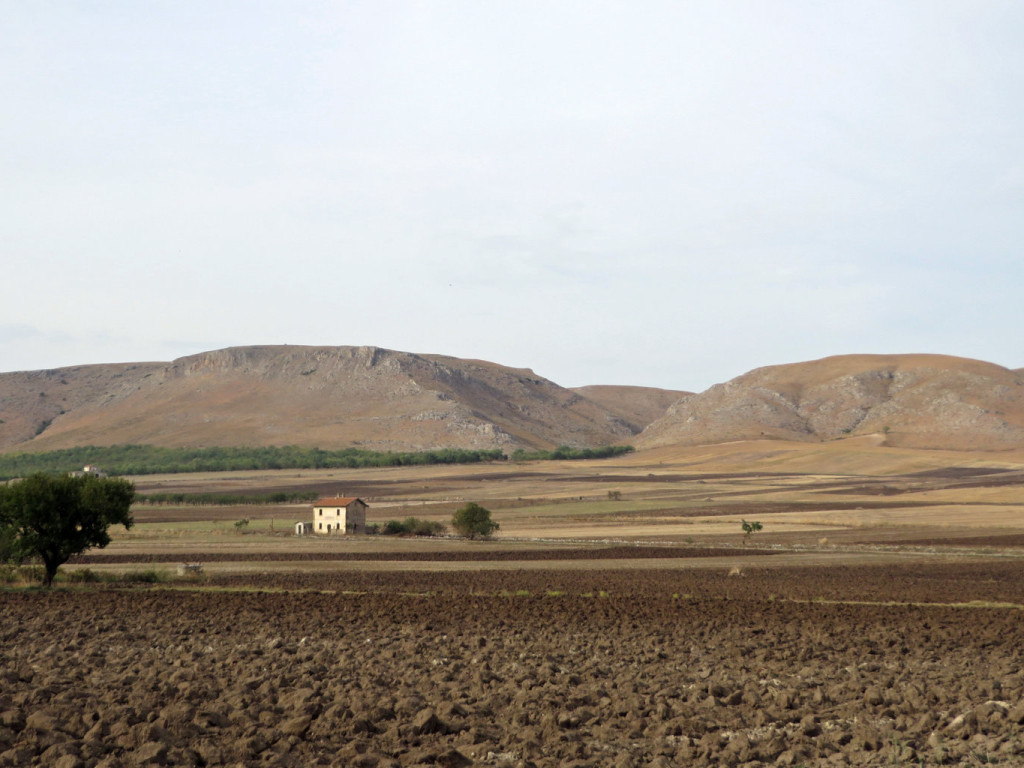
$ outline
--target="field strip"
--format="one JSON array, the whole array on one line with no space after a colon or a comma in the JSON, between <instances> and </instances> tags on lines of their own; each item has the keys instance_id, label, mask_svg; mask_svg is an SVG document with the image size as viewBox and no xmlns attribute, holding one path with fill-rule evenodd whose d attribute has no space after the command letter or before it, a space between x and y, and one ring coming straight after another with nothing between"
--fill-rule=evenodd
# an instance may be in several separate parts
<instances>
[{"instance_id":1,"label":"field strip","mask_svg":"<svg viewBox=\"0 0 1024 768\"><path fill-rule=\"evenodd\" d=\"M990 559L982 556L889 552L780 552L770 557L751 555L732 555L719 557L675 558L656 558L505 560L376 560L277 560L273 561L241 560L202 562L205 572L213 574L276 573L374 572L417 571L433 572L522 571L551 570L555 571L576 570L596 571L722 569L740 568L750 570L760 570L778 567L819 566L842 564L873 565L911 563L984 561ZM86 568L98 572L145 568L173 568L175 564L143 562L90 564L86 561L66 568Z\"/></svg>"},{"instance_id":2,"label":"field strip","mask_svg":"<svg viewBox=\"0 0 1024 768\"><path fill-rule=\"evenodd\" d=\"M345 597L370 597L384 593L394 597L417 598L435 597L446 593L436 590L411 591L405 590L356 590L295 587L210 585L171 582L143 586L136 585L117 587L116 589L196 593L255 594L263 593L280 594L314 594ZM905 608L945 608L961 610L1000 610L1024 611L1024 604L1002 601L930 602L926 601L868 600L821 598L779 598L770 596L750 602L802 605L853 606ZM629 597L629 594L603 591L579 593L558 589L534 591L524 589L467 593L466 597L507 599L540 597L554 599L564 598L573 599L579 598L601 600L609 598ZM735 598L711 595L673 594L653 597L675 601L698 601L735 602ZM62 589L87 592L92 585L64 585ZM3 591L25 589L25 588L3 588Z\"/></svg>"},{"instance_id":3,"label":"field strip","mask_svg":"<svg viewBox=\"0 0 1024 768\"><path fill-rule=\"evenodd\" d=\"M1018 603L994 601L940 602L905 601L884 601L846 600L819 598L803 599L777 598L769 602L780 602L811 605L819 604L824 605L857 605L881 607L937 607L962 609L1024 610L1024 605Z\"/></svg>"}]
</instances>

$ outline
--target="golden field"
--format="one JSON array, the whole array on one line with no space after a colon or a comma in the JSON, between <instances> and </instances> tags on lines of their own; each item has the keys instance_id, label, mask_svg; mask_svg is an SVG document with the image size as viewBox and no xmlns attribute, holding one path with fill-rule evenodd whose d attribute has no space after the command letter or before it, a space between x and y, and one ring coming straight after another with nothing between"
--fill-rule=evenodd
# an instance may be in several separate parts
<instances>
[{"instance_id":1,"label":"golden field","mask_svg":"<svg viewBox=\"0 0 1024 768\"><path fill-rule=\"evenodd\" d=\"M301 489L363 497L370 505L368 523L413 516L447 523L458 505L472 500L489 508L501 529L491 542L370 536L339 537L293 536L294 523L311 518L310 504L225 507L136 505L134 528L117 531L104 556L191 556L215 553L275 553L274 563L256 561L251 568L354 568L362 561L329 559L332 552L350 558L362 552L384 568L388 552L465 552L474 559L432 563L431 568L466 568L475 560L490 567L530 567L514 559L492 561L493 554L556 548L599 549L614 545L744 548L762 564L761 550L774 550L773 564L840 562L892 557L1013 556L1024 550L1024 452L974 453L891 448L868 436L818 445L772 441L746 441L714 446L650 450L603 461L498 463L475 465L328 470L300 470L146 476L135 479L139 492L264 492ZM658 567L707 567L742 562L745 556L731 552L719 559L660 558ZM763 530L746 539L740 526L744 520L762 522ZM312 552L319 558L315 566L301 560ZM251 522L240 532L233 523L244 518ZM232 571L251 567L242 562L231 562ZM207 568L229 568L227 563L208 562Z\"/></svg>"}]
</instances>

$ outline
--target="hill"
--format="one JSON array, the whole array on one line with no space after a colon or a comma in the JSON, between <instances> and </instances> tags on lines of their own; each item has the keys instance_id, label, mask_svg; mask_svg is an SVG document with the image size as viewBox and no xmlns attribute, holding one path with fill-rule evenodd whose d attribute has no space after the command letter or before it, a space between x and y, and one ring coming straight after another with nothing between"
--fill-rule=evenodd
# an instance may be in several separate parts
<instances>
[{"instance_id":1,"label":"hill","mask_svg":"<svg viewBox=\"0 0 1024 768\"><path fill-rule=\"evenodd\" d=\"M640 449L717 444L742 440L817 442L872 436L884 446L952 450L1002 450L1024 447L1024 373L989 363L940 355L851 355L757 369L697 394L643 387L595 386L566 389L530 371L483 361L364 347L251 346L212 351L172 361L97 365L0 374L0 451L44 451L77 446L134 443L173 447L294 445L332 449L353 447L386 452L452 449L549 450L563 444L582 449L628 443Z\"/></svg>"},{"instance_id":2,"label":"hill","mask_svg":"<svg viewBox=\"0 0 1024 768\"><path fill-rule=\"evenodd\" d=\"M290 445L404 451L454 447L474 449L553 448L561 444L587 448L629 442L640 427L591 399L585 398L525 369L515 369L488 362L399 352L374 347L253 346L232 348L185 357L172 362L69 367L54 370L0 374L0 450L41 451L83 445L135 443L169 446Z\"/></svg>"},{"instance_id":3,"label":"hill","mask_svg":"<svg viewBox=\"0 0 1024 768\"><path fill-rule=\"evenodd\" d=\"M596 403L617 416L638 433L666 413L668 408L681 398L692 393L682 391L636 386L593 385L573 388L573 392Z\"/></svg>"},{"instance_id":4,"label":"hill","mask_svg":"<svg viewBox=\"0 0 1024 768\"><path fill-rule=\"evenodd\" d=\"M889 446L957 450L1001 450L1024 447L1024 379L1019 372L981 361L937 355L851 355L757 369L700 393L682 398L642 432L634 444L639 448L717 443L738 440L776 439L817 442L877 433Z\"/></svg>"}]
</instances>

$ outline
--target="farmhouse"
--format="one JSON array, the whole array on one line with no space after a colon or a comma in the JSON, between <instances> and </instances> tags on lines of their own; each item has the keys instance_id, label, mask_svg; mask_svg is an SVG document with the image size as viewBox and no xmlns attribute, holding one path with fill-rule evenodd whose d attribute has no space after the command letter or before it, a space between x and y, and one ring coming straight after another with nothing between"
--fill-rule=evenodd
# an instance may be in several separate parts
<instances>
[{"instance_id":1,"label":"farmhouse","mask_svg":"<svg viewBox=\"0 0 1024 768\"><path fill-rule=\"evenodd\" d=\"M325 535L336 533L366 533L366 516L367 504L357 497L330 497L317 500L314 504L314 514L313 529L314 533Z\"/></svg>"},{"instance_id":2,"label":"farmhouse","mask_svg":"<svg viewBox=\"0 0 1024 768\"><path fill-rule=\"evenodd\" d=\"M92 465L85 465L81 471L73 471L69 474L74 477L84 477L88 476L100 478L107 477L107 473L101 470L98 466Z\"/></svg>"}]
</instances>

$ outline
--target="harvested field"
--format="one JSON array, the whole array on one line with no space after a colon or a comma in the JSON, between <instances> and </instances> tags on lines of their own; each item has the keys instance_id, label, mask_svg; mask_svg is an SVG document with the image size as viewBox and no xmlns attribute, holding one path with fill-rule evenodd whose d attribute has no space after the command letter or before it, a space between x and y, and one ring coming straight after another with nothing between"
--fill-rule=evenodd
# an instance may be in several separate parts
<instances>
[{"instance_id":1,"label":"harvested field","mask_svg":"<svg viewBox=\"0 0 1024 768\"><path fill-rule=\"evenodd\" d=\"M185 557L190 562L273 562L392 561L417 562L482 562L650 559L768 556L779 553L771 550L728 548L701 548L623 546L621 547L539 549L400 551L396 550L331 552L306 552L261 550L245 552L188 552ZM91 553L74 558L73 563L89 565L143 563L177 563L182 561L182 555L174 553L120 554Z\"/></svg>"},{"instance_id":2,"label":"harvested field","mask_svg":"<svg viewBox=\"0 0 1024 768\"><path fill-rule=\"evenodd\" d=\"M758 570L733 578L717 573L491 571L467 581L457 574L360 572L354 584L349 576L220 579L199 591L100 588L1 593L0 765L465 766L598 766L931 765L1022 764L1024 708L1022 609L996 605L1024 598L1019 570L1012 564L962 564L912 567Z\"/></svg>"},{"instance_id":3,"label":"harvested field","mask_svg":"<svg viewBox=\"0 0 1024 768\"><path fill-rule=\"evenodd\" d=\"M371 523L413 515L444 523L465 499L483 502L501 525L500 536L488 542L372 536L291 536L291 525L312 513L306 506L139 506L131 531L117 530L108 549L88 553L61 569L80 578L111 579L143 568L166 581L150 587L87 584L46 591L0 589L0 767L119 768L139 765L256 766L576 766L847 766L1024 765L1024 519L1019 492L1024 456L958 454L886 448L853 439L837 444L787 446L776 441L657 451L605 461L165 476L139 479L140 492L304 490L369 496ZM171 576L180 563L203 563L205 572ZM743 538L743 520L763 522L764 531Z\"/></svg>"}]
</instances>

